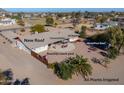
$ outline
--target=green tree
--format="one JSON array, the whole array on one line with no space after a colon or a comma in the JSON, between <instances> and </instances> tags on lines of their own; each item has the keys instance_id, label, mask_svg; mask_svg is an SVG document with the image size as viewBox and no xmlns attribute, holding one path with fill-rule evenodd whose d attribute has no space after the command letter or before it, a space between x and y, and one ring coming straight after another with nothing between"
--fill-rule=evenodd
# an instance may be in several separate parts
<instances>
[{"instance_id":1,"label":"green tree","mask_svg":"<svg viewBox=\"0 0 124 93\"><path fill-rule=\"evenodd\" d=\"M81 12L80 11L78 12L73 12L71 13L72 19L72 24L74 28L75 30L75 28L80 22L81 16Z\"/></svg>"},{"instance_id":2,"label":"green tree","mask_svg":"<svg viewBox=\"0 0 124 93\"><path fill-rule=\"evenodd\" d=\"M96 22L99 23L103 23L109 18L107 16L103 15L101 16L97 16L96 18Z\"/></svg>"},{"instance_id":3,"label":"green tree","mask_svg":"<svg viewBox=\"0 0 124 93\"><path fill-rule=\"evenodd\" d=\"M72 59L74 60L70 63L72 64L74 69L74 73L77 75L80 75L85 79L90 75L92 74L92 69L91 65L87 63L89 61L85 58L83 58L83 56L76 55L76 57Z\"/></svg>"},{"instance_id":4,"label":"green tree","mask_svg":"<svg viewBox=\"0 0 124 93\"><path fill-rule=\"evenodd\" d=\"M11 18L14 19L19 20L22 19L18 16L12 16Z\"/></svg>"},{"instance_id":5,"label":"green tree","mask_svg":"<svg viewBox=\"0 0 124 93\"><path fill-rule=\"evenodd\" d=\"M86 37L86 26L81 26L81 31L79 33L81 38L82 38Z\"/></svg>"},{"instance_id":6,"label":"green tree","mask_svg":"<svg viewBox=\"0 0 124 93\"><path fill-rule=\"evenodd\" d=\"M116 48L112 47L111 47L107 50L108 54L108 57L112 59L114 59L118 56L118 52Z\"/></svg>"},{"instance_id":7,"label":"green tree","mask_svg":"<svg viewBox=\"0 0 124 93\"><path fill-rule=\"evenodd\" d=\"M19 31L24 32L25 32L25 29L24 28Z\"/></svg>"},{"instance_id":8,"label":"green tree","mask_svg":"<svg viewBox=\"0 0 124 93\"><path fill-rule=\"evenodd\" d=\"M42 25L38 24L31 27L31 32L36 32L40 33L45 31L45 27Z\"/></svg>"},{"instance_id":9,"label":"green tree","mask_svg":"<svg viewBox=\"0 0 124 93\"><path fill-rule=\"evenodd\" d=\"M109 39L109 41L111 45L111 47L116 48L116 49L118 52L119 55L121 48L123 48L124 44L124 34L120 27L112 27L108 29Z\"/></svg>"},{"instance_id":10,"label":"green tree","mask_svg":"<svg viewBox=\"0 0 124 93\"><path fill-rule=\"evenodd\" d=\"M66 63L64 62L60 64L58 63L55 64L55 68L54 71L57 76L62 79L67 80L70 78L72 78L72 70L73 72L72 68Z\"/></svg>"},{"instance_id":11,"label":"green tree","mask_svg":"<svg viewBox=\"0 0 124 93\"><path fill-rule=\"evenodd\" d=\"M53 24L55 25L56 28L58 24L58 23Z\"/></svg>"},{"instance_id":12,"label":"green tree","mask_svg":"<svg viewBox=\"0 0 124 93\"><path fill-rule=\"evenodd\" d=\"M80 21L81 16L82 16L80 11L75 13L75 18L78 18Z\"/></svg>"},{"instance_id":13,"label":"green tree","mask_svg":"<svg viewBox=\"0 0 124 93\"><path fill-rule=\"evenodd\" d=\"M51 17L47 17L46 20L46 25L52 26L54 23L54 19Z\"/></svg>"},{"instance_id":14,"label":"green tree","mask_svg":"<svg viewBox=\"0 0 124 93\"><path fill-rule=\"evenodd\" d=\"M101 34L94 35L88 38L95 42L105 42L110 45L107 50L108 54L108 57L113 59L116 58L120 53L122 49L123 51L124 47L124 32L120 27L116 26L117 27L112 27L108 28L106 32Z\"/></svg>"}]
</instances>

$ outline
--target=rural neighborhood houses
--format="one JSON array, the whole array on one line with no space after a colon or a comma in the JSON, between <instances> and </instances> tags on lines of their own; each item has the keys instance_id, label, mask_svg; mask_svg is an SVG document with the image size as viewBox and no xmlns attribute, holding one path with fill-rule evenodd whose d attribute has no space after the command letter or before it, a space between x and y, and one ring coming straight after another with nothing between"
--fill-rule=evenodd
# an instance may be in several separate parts
<instances>
[{"instance_id":1,"label":"rural neighborhood houses","mask_svg":"<svg viewBox=\"0 0 124 93\"><path fill-rule=\"evenodd\" d=\"M73 11L79 8L73 10L72 8L68 9L55 9L57 11L53 11L54 9L49 9L48 7L49 12L45 10L40 8L36 9L28 9L24 8L24 12L23 9L13 9L16 11L8 11L12 9L0 9L0 69L6 69L11 68L15 75L11 83L9 79L4 76L2 79L6 79L1 83L1 72L0 73L0 84L10 84L13 85L29 84L28 80L30 80L30 84L90 84L124 84L124 76L123 72L124 68L124 61L123 63L124 57L124 12L107 12L103 11L99 12L95 10L91 12L92 11L84 11L84 9L78 9L82 11ZM23 77L27 77L24 79L23 81ZM95 82L99 80L101 82ZM12 73L9 74L12 75Z\"/></svg>"}]
</instances>

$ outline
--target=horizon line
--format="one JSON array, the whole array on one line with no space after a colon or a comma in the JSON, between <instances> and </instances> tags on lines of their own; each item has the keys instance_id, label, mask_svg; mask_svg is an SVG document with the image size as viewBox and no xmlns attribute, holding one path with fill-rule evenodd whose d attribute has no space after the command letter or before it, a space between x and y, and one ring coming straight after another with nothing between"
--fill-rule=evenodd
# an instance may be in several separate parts
<instances>
[{"instance_id":1,"label":"horizon line","mask_svg":"<svg viewBox=\"0 0 124 93\"><path fill-rule=\"evenodd\" d=\"M1 8L9 12L79 12L77 11L84 12L86 11L91 12L109 12L113 11L118 12L124 12L124 8Z\"/></svg>"}]
</instances>

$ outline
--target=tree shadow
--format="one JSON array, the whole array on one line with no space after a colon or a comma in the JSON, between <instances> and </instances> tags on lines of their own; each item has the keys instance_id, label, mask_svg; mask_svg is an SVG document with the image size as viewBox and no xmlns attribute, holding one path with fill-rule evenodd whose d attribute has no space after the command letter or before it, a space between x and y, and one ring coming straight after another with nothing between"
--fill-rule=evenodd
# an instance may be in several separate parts
<instances>
[{"instance_id":1,"label":"tree shadow","mask_svg":"<svg viewBox=\"0 0 124 93\"><path fill-rule=\"evenodd\" d=\"M13 80L13 73L11 69L8 69L2 72L5 77L6 75L7 80Z\"/></svg>"},{"instance_id":2,"label":"tree shadow","mask_svg":"<svg viewBox=\"0 0 124 93\"><path fill-rule=\"evenodd\" d=\"M93 57L91 60L93 63L98 64L106 68L106 67L103 63L103 61L97 58Z\"/></svg>"},{"instance_id":3,"label":"tree shadow","mask_svg":"<svg viewBox=\"0 0 124 93\"><path fill-rule=\"evenodd\" d=\"M99 52L100 54L101 55L104 57L108 57L108 54L102 51Z\"/></svg>"},{"instance_id":4,"label":"tree shadow","mask_svg":"<svg viewBox=\"0 0 124 93\"><path fill-rule=\"evenodd\" d=\"M13 85L30 85L29 78L25 78L22 80L16 79L13 83Z\"/></svg>"}]
</instances>

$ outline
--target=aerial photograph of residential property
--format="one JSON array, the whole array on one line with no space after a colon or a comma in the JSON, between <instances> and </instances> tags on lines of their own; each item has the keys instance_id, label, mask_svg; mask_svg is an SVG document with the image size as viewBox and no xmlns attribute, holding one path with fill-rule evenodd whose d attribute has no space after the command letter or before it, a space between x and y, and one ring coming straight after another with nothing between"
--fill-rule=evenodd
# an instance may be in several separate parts
<instances>
[{"instance_id":1,"label":"aerial photograph of residential property","mask_svg":"<svg viewBox=\"0 0 124 93\"><path fill-rule=\"evenodd\" d=\"M0 8L0 85L123 85L124 83L124 8Z\"/></svg>"}]
</instances>

